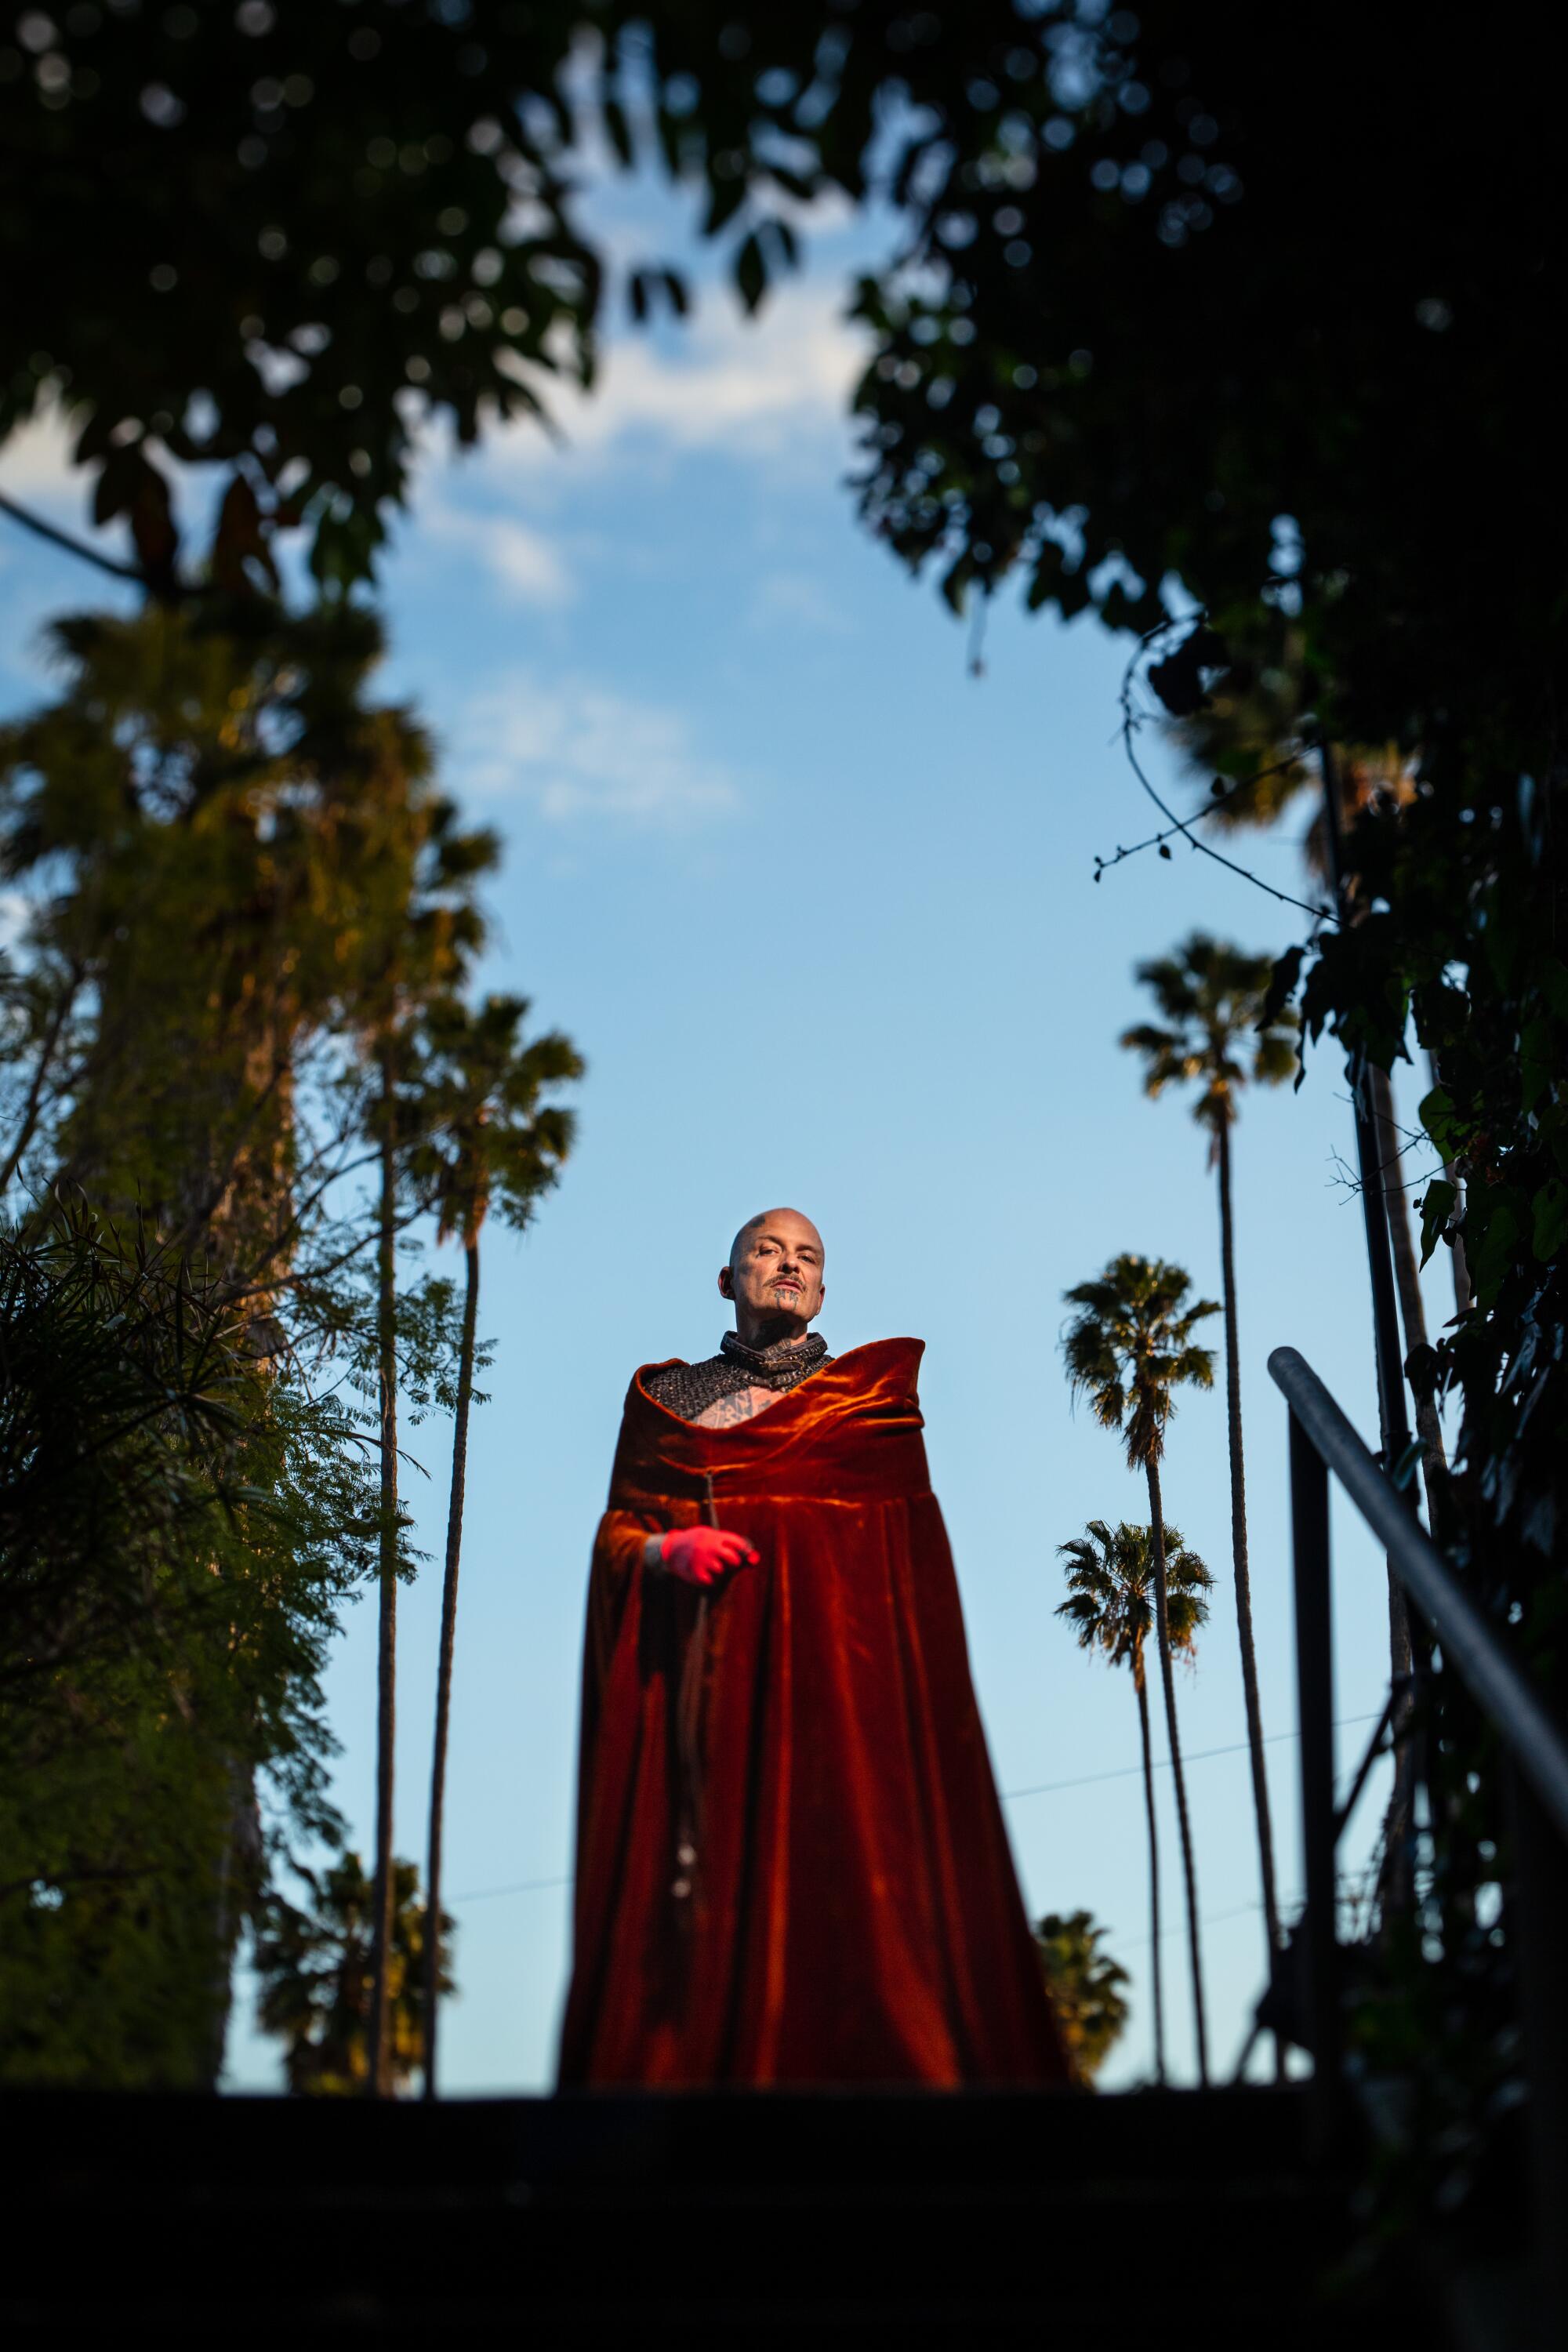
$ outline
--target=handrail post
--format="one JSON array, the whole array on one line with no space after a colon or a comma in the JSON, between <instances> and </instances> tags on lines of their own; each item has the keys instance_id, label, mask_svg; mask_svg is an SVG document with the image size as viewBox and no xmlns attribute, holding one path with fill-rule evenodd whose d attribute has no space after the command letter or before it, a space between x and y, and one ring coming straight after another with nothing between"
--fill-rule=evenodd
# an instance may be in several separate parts
<instances>
[{"instance_id":1,"label":"handrail post","mask_svg":"<svg viewBox=\"0 0 1568 2352\"><path fill-rule=\"evenodd\" d=\"M1564 2218L1568 2213L1568 2016L1563 1999L1563 1956L1568 1948L1568 1870L1554 1826L1537 1795L1511 1758L1504 1758L1504 1777L1514 1861L1512 1882L1507 1890L1510 1940L1516 1951L1527 2102L1526 2120L1533 2243L1542 2309L1560 2312L1568 2306L1568 2251L1564 2245Z\"/></svg>"},{"instance_id":2,"label":"handrail post","mask_svg":"<svg viewBox=\"0 0 1568 2352\"><path fill-rule=\"evenodd\" d=\"M1310 2109L1310 2158L1320 2164L1328 2160L1339 2145L1342 2083L1337 1895L1328 1468L1293 1412L1289 1417L1303 1853L1306 1906L1302 1927L1305 2005L1304 2032L1314 2062Z\"/></svg>"}]
</instances>

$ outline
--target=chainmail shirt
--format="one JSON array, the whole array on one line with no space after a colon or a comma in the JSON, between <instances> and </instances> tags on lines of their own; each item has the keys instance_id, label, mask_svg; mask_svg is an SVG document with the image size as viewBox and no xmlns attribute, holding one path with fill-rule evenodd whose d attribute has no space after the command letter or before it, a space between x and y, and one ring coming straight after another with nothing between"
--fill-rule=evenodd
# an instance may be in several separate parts
<instances>
[{"instance_id":1,"label":"chainmail shirt","mask_svg":"<svg viewBox=\"0 0 1568 2352\"><path fill-rule=\"evenodd\" d=\"M832 1361L821 1337L812 1333L799 1345L782 1343L761 1349L748 1348L732 1331L723 1334L720 1354L694 1364L675 1364L651 1375L645 1386L656 1402L686 1421L694 1421L718 1400L753 1386L784 1393L794 1388L816 1370Z\"/></svg>"}]
</instances>

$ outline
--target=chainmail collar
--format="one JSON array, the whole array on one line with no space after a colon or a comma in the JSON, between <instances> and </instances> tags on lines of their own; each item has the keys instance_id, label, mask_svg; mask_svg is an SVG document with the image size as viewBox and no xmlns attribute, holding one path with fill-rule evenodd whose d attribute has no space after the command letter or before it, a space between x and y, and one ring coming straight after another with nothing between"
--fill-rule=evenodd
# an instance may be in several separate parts
<instances>
[{"instance_id":1,"label":"chainmail collar","mask_svg":"<svg viewBox=\"0 0 1568 2352\"><path fill-rule=\"evenodd\" d=\"M762 1349L746 1346L733 1331L726 1331L721 1340L721 1352L727 1360L746 1373L752 1385L787 1391L820 1365L826 1355L826 1342L820 1335L811 1332L801 1343L777 1342Z\"/></svg>"},{"instance_id":2,"label":"chainmail collar","mask_svg":"<svg viewBox=\"0 0 1568 2352\"><path fill-rule=\"evenodd\" d=\"M676 1416L693 1422L710 1407L752 1387L763 1388L781 1395L791 1391L816 1370L832 1361L822 1338L811 1334L801 1345L775 1344L763 1349L748 1347L731 1331L723 1336L719 1354L696 1364L675 1363L651 1372L647 1379L647 1392Z\"/></svg>"}]
</instances>

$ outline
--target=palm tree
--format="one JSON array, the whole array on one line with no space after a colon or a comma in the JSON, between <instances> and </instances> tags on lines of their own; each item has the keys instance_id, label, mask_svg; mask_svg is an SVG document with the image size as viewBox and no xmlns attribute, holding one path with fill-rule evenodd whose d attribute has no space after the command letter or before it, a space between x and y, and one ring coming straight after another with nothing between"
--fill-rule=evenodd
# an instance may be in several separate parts
<instances>
[{"instance_id":1,"label":"palm tree","mask_svg":"<svg viewBox=\"0 0 1568 2352\"><path fill-rule=\"evenodd\" d=\"M454 805L444 800L430 804L405 894L406 915L364 994L366 1057L374 1074L364 1113L378 1167L375 1291L375 1352L380 1454L380 1515L376 1787L370 2064L364 2089L374 2098L393 2092L391 1994L395 1896L393 1853L397 1586L405 1566L405 1515L399 1504L397 1437L398 1320L396 1259L400 1198L412 1182L430 1120L419 1081L419 1020L432 1006L450 997L484 940L484 923L470 896L474 880L494 864L498 847L492 834L457 832Z\"/></svg>"},{"instance_id":2,"label":"palm tree","mask_svg":"<svg viewBox=\"0 0 1568 2352\"><path fill-rule=\"evenodd\" d=\"M387 2095L393 2088L392 2044L393 2017L392 1984L395 1902L395 1870L392 1852L395 1725L396 1607L404 1541L398 1494L396 1305L397 1179L396 1057L390 1037L384 1037L377 1055L381 1083L374 1117L378 1171L376 1272L376 1347L379 1457L378 1602L375 1811L369 2063L363 2085L371 2096Z\"/></svg>"},{"instance_id":3,"label":"palm tree","mask_svg":"<svg viewBox=\"0 0 1568 2352\"><path fill-rule=\"evenodd\" d=\"M1090 2082L1124 2031L1130 2009L1122 1988L1128 1983L1127 1971L1100 1947L1105 1932L1085 1910L1068 1915L1047 1914L1036 1924L1036 1942L1055 2014L1080 2081Z\"/></svg>"},{"instance_id":4,"label":"palm tree","mask_svg":"<svg viewBox=\"0 0 1568 2352\"><path fill-rule=\"evenodd\" d=\"M1279 1925L1249 1579L1232 1193L1231 1136L1240 1090L1249 1080L1276 1086L1296 1073L1299 1019L1292 1007L1266 1012L1273 962L1196 932L1171 957L1140 963L1136 977L1152 992L1163 1023L1134 1025L1119 1041L1144 1057L1144 1092L1155 1098L1170 1085L1195 1086L1194 1118L1209 1132L1209 1165L1217 1169L1221 1232L1233 1569L1267 1937L1270 1955L1279 1948Z\"/></svg>"},{"instance_id":5,"label":"palm tree","mask_svg":"<svg viewBox=\"0 0 1568 2352\"><path fill-rule=\"evenodd\" d=\"M1213 1357L1191 1337L1197 1322L1220 1310L1215 1301L1187 1302L1191 1277L1173 1265L1125 1253L1110 1262L1100 1277L1067 1291L1066 1302L1080 1310L1064 1334L1064 1351L1073 1391L1088 1393L1097 1421L1123 1436L1130 1467L1143 1470L1148 1489L1156 1606L1156 1631L1184 1864L1199 2081L1208 2081L1206 2029L1197 1908L1196 1877L1175 1706L1165 1538L1159 1469L1177 1387L1213 1387Z\"/></svg>"},{"instance_id":6,"label":"palm tree","mask_svg":"<svg viewBox=\"0 0 1568 2352\"><path fill-rule=\"evenodd\" d=\"M264 2030L284 2039L289 2085L291 2092L342 2095L363 2091L372 2073L371 2025L374 1892L357 1854L347 1852L322 1873L302 1873L313 1900L304 1911L274 1894L265 1908L256 1937L255 1965L260 1987L259 2020ZM442 1917L440 1937L431 1937L414 1864L398 1859L393 1868L394 1916L390 1979L389 2075L394 2087L403 2087L424 2061L426 2018L434 2013L423 1990L426 1949L437 1945L449 1950L454 1921ZM440 1974L439 1990L452 1990L451 1978Z\"/></svg>"},{"instance_id":7,"label":"palm tree","mask_svg":"<svg viewBox=\"0 0 1568 2352\"><path fill-rule=\"evenodd\" d=\"M410 1174L437 1213L439 1240L461 1239L465 1259L465 1295L455 1403L453 1454L445 1560L426 1871L430 1905L439 1916L446 1774L469 1417L474 1392L481 1230L492 1205L513 1230L524 1231L539 1200L554 1183L573 1142L574 1114L541 1098L548 1088L581 1077L584 1065L568 1039L553 1032L523 1045L520 1034L529 1008L525 1000L491 995L476 1013L450 995L435 1001L426 1014L423 1041L426 1057L419 1082L427 1139L410 1155ZM433 1935L426 1946L425 2095L436 2096L440 1943Z\"/></svg>"},{"instance_id":8,"label":"palm tree","mask_svg":"<svg viewBox=\"0 0 1568 2352\"><path fill-rule=\"evenodd\" d=\"M1087 1535L1058 1547L1068 1562L1068 1598L1056 1611L1075 1626L1080 1648L1100 1650L1110 1664L1131 1666L1138 1706L1149 1848L1155 2071L1159 2083L1166 2080L1159 1853L1144 1654L1152 1622L1153 1547L1152 1530L1121 1522L1113 1534L1103 1520L1089 1522ZM1192 1657L1197 1628L1207 1620L1211 1573L1173 1527L1165 1529L1167 1616L1173 1647Z\"/></svg>"}]
</instances>

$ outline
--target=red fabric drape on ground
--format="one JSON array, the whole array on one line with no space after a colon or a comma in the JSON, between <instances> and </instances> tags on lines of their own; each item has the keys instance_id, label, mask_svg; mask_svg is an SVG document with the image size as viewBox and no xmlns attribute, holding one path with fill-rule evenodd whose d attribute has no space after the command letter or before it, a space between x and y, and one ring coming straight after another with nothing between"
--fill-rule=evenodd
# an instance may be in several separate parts
<instances>
[{"instance_id":1,"label":"red fabric drape on ground","mask_svg":"<svg viewBox=\"0 0 1568 2352\"><path fill-rule=\"evenodd\" d=\"M952 1556L927 1470L916 1381L923 1343L894 1339L850 1350L743 1425L704 1430L670 1414L633 1378L592 1571L585 1654L575 1913L575 1966L563 2033L562 2084L1064 2084L1068 2076L1017 1887L973 1691ZM646 1535L710 1517L749 1537L763 1558L708 1597L642 1568ZM677 1859L684 1825L695 1829L695 1866Z\"/></svg>"}]
</instances>

